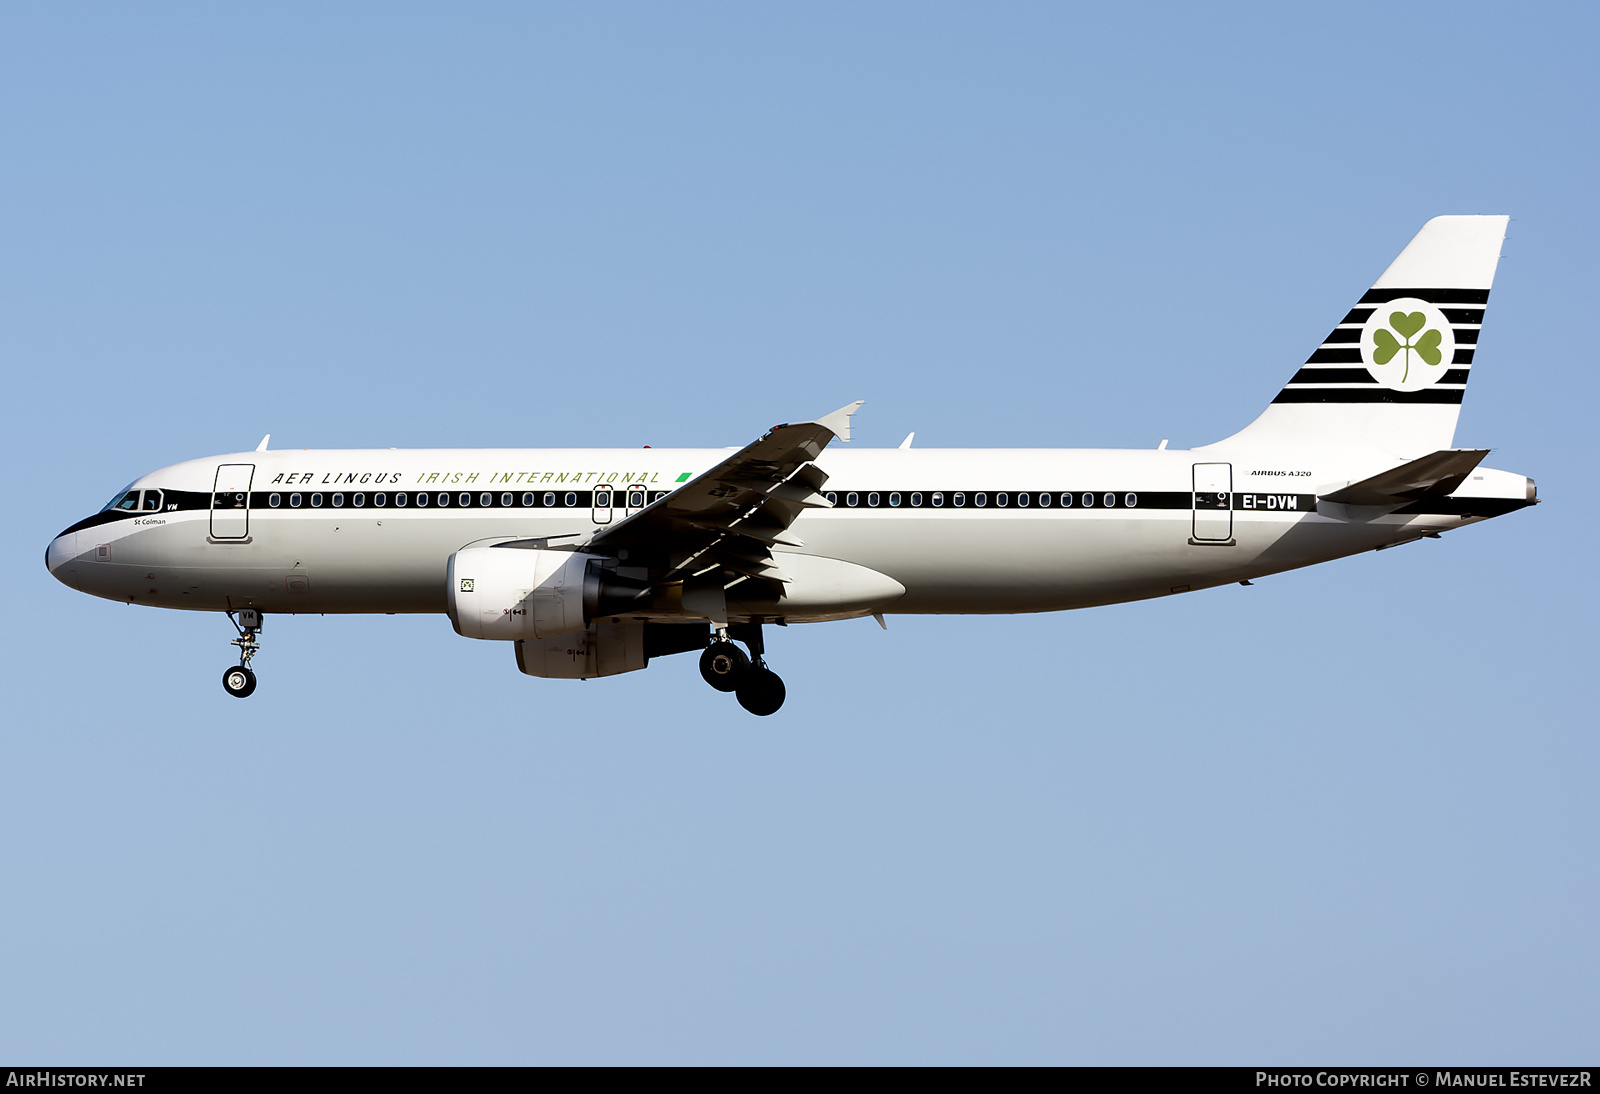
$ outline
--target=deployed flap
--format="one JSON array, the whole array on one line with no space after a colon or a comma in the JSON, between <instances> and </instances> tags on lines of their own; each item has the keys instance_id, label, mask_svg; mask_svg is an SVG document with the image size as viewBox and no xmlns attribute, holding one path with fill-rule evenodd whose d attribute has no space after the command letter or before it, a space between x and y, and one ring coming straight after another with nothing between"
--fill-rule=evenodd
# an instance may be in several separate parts
<instances>
[{"instance_id":1,"label":"deployed flap","mask_svg":"<svg viewBox=\"0 0 1600 1094\"><path fill-rule=\"evenodd\" d=\"M855 402L817 421L774 426L762 437L627 519L599 532L584 549L612 554L626 548L628 564L648 566L653 582L673 582L719 569L760 581L782 583L789 577L773 562L770 547L775 544L803 545L785 532L805 508L830 506L819 491L829 477L813 461L835 436L849 440L849 418L863 403Z\"/></svg>"},{"instance_id":2,"label":"deployed flap","mask_svg":"<svg viewBox=\"0 0 1600 1094\"><path fill-rule=\"evenodd\" d=\"M1322 496L1318 500L1354 505L1393 505L1416 500L1426 495L1447 495L1456 490L1470 473L1486 456L1489 450L1440 450Z\"/></svg>"}]
</instances>

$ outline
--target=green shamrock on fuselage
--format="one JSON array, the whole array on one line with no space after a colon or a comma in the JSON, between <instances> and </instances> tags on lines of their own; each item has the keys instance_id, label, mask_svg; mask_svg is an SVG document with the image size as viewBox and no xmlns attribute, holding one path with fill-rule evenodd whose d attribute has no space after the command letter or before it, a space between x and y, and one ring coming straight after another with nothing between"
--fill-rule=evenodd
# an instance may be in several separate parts
<instances>
[{"instance_id":1,"label":"green shamrock on fuselage","mask_svg":"<svg viewBox=\"0 0 1600 1094\"><path fill-rule=\"evenodd\" d=\"M1395 355L1403 350L1406 355L1401 383L1405 383L1409 375L1410 356L1413 351L1430 366L1437 366L1443 361L1440 347L1442 336L1438 329L1427 329L1414 344L1410 339L1426 326L1426 316L1420 312L1405 313L1397 311L1389 315L1389 324L1406 341L1400 342L1386 329L1380 328L1374 332L1375 351L1372 358L1377 365L1387 364Z\"/></svg>"}]
</instances>

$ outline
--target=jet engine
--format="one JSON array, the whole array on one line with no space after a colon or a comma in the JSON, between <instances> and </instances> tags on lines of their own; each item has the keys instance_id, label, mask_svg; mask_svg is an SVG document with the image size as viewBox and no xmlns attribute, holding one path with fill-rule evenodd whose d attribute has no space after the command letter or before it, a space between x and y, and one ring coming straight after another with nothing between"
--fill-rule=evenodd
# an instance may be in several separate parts
<instances>
[{"instance_id":1,"label":"jet engine","mask_svg":"<svg viewBox=\"0 0 1600 1094\"><path fill-rule=\"evenodd\" d=\"M603 559L579 552L509 547L468 547L451 554L447 569L447 612L456 631L463 636L491 640L518 640L550 638L585 629L600 607Z\"/></svg>"}]
</instances>

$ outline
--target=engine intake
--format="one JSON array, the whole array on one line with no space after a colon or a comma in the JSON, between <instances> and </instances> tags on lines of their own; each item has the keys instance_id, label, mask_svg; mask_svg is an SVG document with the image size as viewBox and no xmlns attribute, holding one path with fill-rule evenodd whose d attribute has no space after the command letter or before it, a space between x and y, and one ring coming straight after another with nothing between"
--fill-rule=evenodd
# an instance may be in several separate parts
<instances>
[{"instance_id":1,"label":"engine intake","mask_svg":"<svg viewBox=\"0 0 1600 1094\"><path fill-rule=\"evenodd\" d=\"M585 629L600 609L603 559L579 552L516 548L468 547L451 554L447 569L447 612L456 631L463 636L491 640L518 640L550 638Z\"/></svg>"}]
</instances>

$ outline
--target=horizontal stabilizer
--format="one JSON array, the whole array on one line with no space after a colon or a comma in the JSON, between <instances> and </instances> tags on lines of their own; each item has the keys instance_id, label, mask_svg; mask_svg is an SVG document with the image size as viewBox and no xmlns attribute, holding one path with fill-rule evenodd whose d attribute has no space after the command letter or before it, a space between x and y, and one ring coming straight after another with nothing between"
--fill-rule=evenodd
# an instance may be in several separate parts
<instances>
[{"instance_id":1,"label":"horizontal stabilizer","mask_svg":"<svg viewBox=\"0 0 1600 1094\"><path fill-rule=\"evenodd\" d=\"M1471 472L1487 455L1489 450L1440 450L1321 496L1319 500L1351 505L1395 505L1417 500L1425 495L1447 495L1456 490Z\"/></svg>"}]
</instances>

